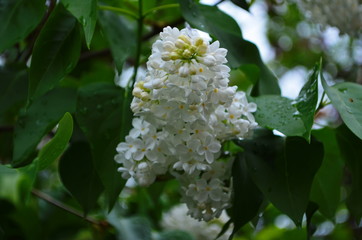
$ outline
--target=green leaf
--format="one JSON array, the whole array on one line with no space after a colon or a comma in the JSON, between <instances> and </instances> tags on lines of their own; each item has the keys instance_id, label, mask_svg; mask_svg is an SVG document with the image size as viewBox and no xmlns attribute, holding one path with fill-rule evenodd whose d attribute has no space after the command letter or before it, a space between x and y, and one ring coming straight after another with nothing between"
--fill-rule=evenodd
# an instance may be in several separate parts
<instances>
[{"instance_id":1,"label":"green leaf","mask_svg":"<svg viewBox=\"0 0 362 240\"><path fill-rule=\"evenodd\" d=\"M109 209L111 209L124 185L125 181L117 170L118 166L114 159L116 152L116 147L121 139L121 130L125 127L121 123L121 119L123 114L122 110L124 90L111 83L100 82L87 85L79 90L76 117L80 127L90 142L94 164L97 172L105 188L105 192L108 199Z\"/></svg>"},{"instance_id":2,"label":"green leaf","mask_svg":"<svg viewBox=\"0 0 362 240\"><path fill-rule=\"evenodd\" d=\"M232 202L231 217L234 227L232 234L233 235L243 226L254 218L258 213L261 205L263 201L263 195L258 188L254 183L250 175L250 171L247 167L244 153L240 153L234 161L232 169L233 188L234 196Z\"/></svg>"},{"instance_id":3,"label":"green leaf","mask_svg":"<svg viewBox=\"0 0 362 240\"><path fill-rule=\"evenodd\" d=\"M314 117L317 106L318 100L318 79L320 67L317 63L314 69L308 80L303 87L300 92L296 100L295 106L299 112L299 115L303 122L306 130L304 136L307 141L310 141L310 137L311 131L314 121Z\"/></svg>"},{"instance_id":4,"label":"green leaf","mask_svg":"<svg viewBox=\"0 0 362 240\"><path fill-rule=\"evenodd\" d=\"M99 14L99 20L105 35L109 43L111 51L118 73L122 72L123 65L127 58L134 55L136 47L136 34L135 29L130 22L128 22L125 18L114 13L109 11L101 11Z\"/></svg>"},{"instance_id":5,"label":"green leaf","mask_svg":"<svg viewBox=\"0 0 362 240\"><path fill-rule=\"evenodd\" d=\"M107 217L108 222L110 223L116 228L117 232L118 239L124 240L133 239L147 240L151 240L151 228L149 223L146 218L139 217L135 217L125 218L116 214L113 210Z\"/></svg>"},{"instance_id":6,"label":"green leaf","mask_svg":"<svg viewBox=\"0 0 362 240\"><path fill-rule=\"evenodd\" d=\"M94 207L98 199L104 188L98 176L94 165L92 159L90 146L85 142L78 142L72 144L62 157L59 163L59 173L63 184L74 197L82 207L85 213L85 214Z\"/></svg>"},{"instance_id":7,"label":"green leaf","mask_svg":"<svg viewBox=\"0 0 362 240\"><path fill-rule=\"evenodd\" d=\"M68 12L64 8L61 4L58 4L47 21L35 43L31 63L29 74L29 98L34 99L42 95L57 85L59 81L65 77L76 65L80 55L81 42L79 29L76 19Z\"/></svg>"},{"instance_id":8,"label":"green leaf","mask_svg":"<svg viewBox=\"0 0 362 240\"><path fill-rule=\"evenodd\" d=\"M280 91L277 79L271 71L266 67L262 61L257 47L252 43L242 38L241 32L235 20L228 15L218 9L217 7L201 5L196 3L192 0L183 1L179 0L181 7L182 14L187 21L195 27L210 34L215 37L220 41L222 47L226 48L228 51L227 59L229 60L229 65L233 68L238 68L245 64L253 64L259 67L260 71L260 78L253 91L254 95L275 94L279 95Z\"/></svg>"},{"instance_id":9,"label":"green leaf","mask_svg":"<svg viewBox=\"0 0 362 240\"><path fill-rule=\"evenodd\" d=\"M356 84L357 83L345 82L336 84L332 87L328 86L321 72L320 74L321 78L323 87L325 91L330 99L333 105L338 111L340 113L341 117L350 130L362 140L362 85Z\"/></svg>"},{"instance_id":10,"label":"green leaf","mask_svg":"<svg viewBox=\"0 0 362 240\"><path fill-rule=\"evenodd\" d=\"M268 200L278 209L289 216L294 221L296 225L300 226L309 201L309 195L314 176L321 164L323 156L323 145L313 139L310 144L302 138L298 137L292 137L284 138L268 134L257 134L255 138L251 140L244 140L239 143L245 150L245 158L250 173L255 183L263 193Z\"/></svg>"},{"instance_id":11,"label":"green leaf","mask_svg":"<svg viewBox=\"0 0 362 240\"><path fill-rule=\"evenodd\" d=\"M19 117L15 127L14 144L12 166L15 167L20 167L30 163L35 155L35 149L42 137L52 129L59 121L66 112L70 112L71 113L75 111L76 95L75 90L67 88L56 88L34 101L27 110L23 110Z\"/></svg>"},{"instance_id":12,"label":"green leaf","mask_svg":"<svg viewBox=\"0 0 362 240\"><path fill-rule=\"evenodd\" d=\"M356 222L360 222L362 215L362 210L361 206L362 198L362 163L361 159L362 153L362 140L355 136L344 124L337 129L337 141L340 148L341 153L346 163L352 177L352 183L350 189L350 193L346 201L348 208L350 212L355 218Z\"/></svg>"},{"instance_id":13,"label":"green leaf","mask_svg":"<svg viewBox=\"0 0 362 240\"><path fill-rule=\"evenodd\" d=\"M0 125L6 126L9 125L13 125L15 122L17 113L22 106L25 105L26 97L28 89L28 75L25 66L8 66L6 67L0 67L0 74L1 78L0 85Z\"/></svg>"},{"instance_id":14,"label":"green leaf","mask_svg":"<svg viewBox=\"0 0 362 240\"><path fill-rule=\"evenodd\" d=\"M312 187L310 199L314 202L318 204L320 212L327 218L334 219L335 213L339 205L340 201L341 189L341 185L343 173L343 169L344 165L340 155L340 153L335 134L335 130L327 128L324 129L313 131L313 136L323 143L325 151L323 162L314 179Z\"/></svg>"},{"instance_id":15,"label":"green leaf","mask_svg":"<svg viewBox=\"0 0 362 240\"><path fill-rule=\"evenodd\" d=\"M34 30L43 17L45 10L45 0L0 0L0 41L0 53L4 51L7 48L13 45L26 37L30 32Z\"/></svg>"},{"instance_id":16,"label":"green leaf","mask_svg":"<svg viewBox=\"0 0 362 240\"><path fill-rule=\"evenodd\" d=\"M257 123L261 126L270 129L275 129L281 132L287 136L305 136L306 128L305 130L304 124L298 112L297 108L293 105L293 101L284 97L273 95L267 95L263 96L253 98L251 97L249 99L257 104L257 110L254 115Z\"/></svg>"},{"instance_id":17,"label":"green leaf","mask_svg":"<svg viewBox=\"0 0 362 240\"><path fill-rule=\"evenodd\" d=\"M92 39L96 24L97 18L97 0L62 0L62 2L67 10L73 14L77 19L78 21L83 27L84 32L86 41L88 48L90 48L90 44Z\"/></svg>"},{"instance_id":18,"label":"green leaf","mask_svg":"<svg viewBox=\"0 0 362 240\"><path fill-rule=\"evenodd\" d=\"M248 11L249 11L249 5L246 0L231 0L231 2L243 9L244 9Z\"/></svg>"},{"instance_id":19,"label":"green leaf","mask_svg":"<svg viewBox=\"0 0 362 240\"><path fill-rule=\"evenodd\" d=\"M60 157L62 153L66 150L69 141L72 135L73 129L73 119L71 115L67 112L60 121L55 135L41 150L38 155L39 166L39 170L43 170L56 160L56 159Z\"/></svg>"},{"instance_id":20,"label":"green leaf","mask_svg":"<svg viewBox=\"0 0 362 240\"><path fill-rule=\"evenodd\" d=\"M187 232L179 230L170 230L168 231L162 232L158 238L156 239L159 240L195 240L194 237Z\"/></svg>"}]
</instances>

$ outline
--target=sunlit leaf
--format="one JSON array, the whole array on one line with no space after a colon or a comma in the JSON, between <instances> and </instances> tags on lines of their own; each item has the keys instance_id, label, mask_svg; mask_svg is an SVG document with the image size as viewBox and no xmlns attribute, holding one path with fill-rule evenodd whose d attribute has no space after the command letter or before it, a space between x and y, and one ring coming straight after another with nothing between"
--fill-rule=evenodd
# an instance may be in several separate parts
<instances>
[{"instance_id":1,"label":"sunlit leaf","mask_svg":"<svg viewBox=\"0 0 362 240\"><path fill-rule=\"evenodd\" d=\"M337 129L337 141L340 148L341 153L346 163L352 178L352 183L350 187L350 192L348 197L346 201L348 208L350 212L355 218L357 223L361 220L362 214L361 201L362 203L362 178L361 180L362 172L362 163L361 159L362 153L362 140L356 136L344 125L343 125Z\"/></svg>"},{"instance_id":2,"label":"sunlit leaf","mask_svg":"<svg viewBox=\"0 0 362 240\"><path fill-rule=\"evenodd\" d=\"M114 159L116 152L116 147L121 139L121 131L124 126L120 123L123 115L122 109L124 100L124 90L111 83L94 83L81 88L78 95L78 99L76 117L80 127L90 142L94 163L98 174L105 188L105 192L108 199L109 209L111 209L124 185L125 181L117 170L118 166Z\"/></svg>"},{"instance_id":3,"label":"sunlit leaf","mask_svg":"<svg viewBox=\"0 0 362 240\"><path fill-rule=\"evenodd\" d=\"M72 13L83 27L84 32L86 41L88 48L90 48L90 44L92 39L96 24L97 18L97 0L62 0L62 2L67 10Z\"/></svg>"},{"instance_id":4,"label":"sunlit leaf","mask_svg":"<svg viewBox=\"0 0 362 240\"><path fill-rule=\"evenodd\" d=\"M74 197L82 207L86 215L93 207L94 207L98 199L104 188L99 178L92 160L91 150L89 145L84 142L78 142L72 144L62 157L59 163L59 172L61 180L64 185Z\"/></svg>"},{"instance_id":5,"label":"sunlit leaf","mask_svg":"<svg viewBox=\"0 0 362 240\"><path fill-rule=\"evenodd\" d=\"M75 90L67 88L56 88L34 101L27 110L24 109L20 115L15 126L14 144L12 166L17 167L23 166L31 162L35 156L35 149L42 137L52 129L59 121L66 112L70 112L71 113L75 111L76 94Z\"/></svg>"},{"instance_id":6,"label":"sunlit leaf","mask_svg":"<svg viewBox=\"0 0 362 240\"><path fill-rule=\"evenodd\" d=\"M266 134L262 135L257 135L254 139L241 141L240 144L244 149L246 162L250 173L255 183L271 203L277 208L286 214L300 227L303 215L306 211L309 200L309 196L314 176L321 164L323 156L323 145L313 139L310 144L302 138L298 137L292 137L284 138L275 136L271 134Z\"/></svg>"},{"instance_id":7,"label":"sunlit leaf","mask_svg":"<svg viewBox=\"0 0 362 240\"><path fill-rule=\"evenodd\" d=\"M324 89L331 101L333 105L339 112L344 122L353 133L362 139L362 85L356 83L346 82L336 84L332 87L328 86L321 73L322 84Z\"/></svg>"},{"instance_id":8,"label":"sunlit leaf","mask_svg":"<svg viewBox=\"0 0 362 240\"><path fill-rule=\"evenodd\" d=\"M35 28L41 20L44 14L45 10L45 0L0 0L0 53L9 47L23 39Z\"/></svg>"},{"instance_id":9,"label":"sunlit leaf","mask_svg":"<svg viewBox=\"0 0 362 240\"><path fill-rule=\"evenodd\" d=\"M287 136L304 136L306 131L305 127L297 108L293 105L293 101L289 99L280 96L272 95L259 96L261 97L250 98L249 99L257 104L257 110L254 115L257 123L261 126L270 129L275 129L281 132Z\"/></svg>"},{"instance_id":10,"label":"sunlit leaf","mask_svg":"<svg viewBox=\"0 0 362 240\"><path fill-rule=\"evenodd\" d=\"M207 6L195 3L193 0L179 1L181 6L182 14L187 21L195 27L210 34L215 37L220 41L222 47L227 49L228 51L227 59L229 60L229 65L233 68L238 68L245 64L253 64L259 67L260 71L260 78L253 91L253 95L276 94L280 94L277 78L274 75L264 64L261 59L258 49L254 44L242 38L240 29L235 20L228 15L221 11L217 7L211 6Z\"/></svg>"},{"instance_id":11,"label":"sunlit leaf","mask_svg":"<svg viewBox=\"0 0 362 240\"><path fill-rule=\"evenodd\" d=\"M295 105L298 111L297 115L303 120L304 126L306 130L304 136L307 141L310 141L310 135L314 120L314 117L317 106L318 100L318 87L319 65L316 65L313 71L308 80L303 87L299 93L294 105Z\"/></svg>"},{"instance_id":12,"label":"sunlit leaf","mask_svg":"<svg viewBox=\"0 0 362 240\"><path fill-rule=\"evenodd\" d=\"M64 8L61 4L58 4L47 21L35 43L31 61L31 64L29 74L29 98L31 99L39 97L57 85L59 81L75 67L80 55L81 42L79 29L76 19L68 12Z\"/></svg>"},{"instance_id":13,"label":"sunlit leaf","mask_svg":"<svg viewBox=\"0 0 362 240\"><path fill-rule=\"evenodd\" d=\"M55 135L41 150L38 155L37 161L39 161L39 170L45 169L47 167L57 159L65 150L72 135L73 129L73 118L69 113L65 113L63 117L59 122L57 130Z\"/></svg>"}]
</instances>

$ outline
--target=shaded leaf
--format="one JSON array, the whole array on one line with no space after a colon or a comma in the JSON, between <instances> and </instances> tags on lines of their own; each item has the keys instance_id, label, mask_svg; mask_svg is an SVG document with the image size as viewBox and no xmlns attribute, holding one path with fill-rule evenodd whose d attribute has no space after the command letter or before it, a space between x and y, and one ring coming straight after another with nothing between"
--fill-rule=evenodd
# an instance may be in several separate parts
<instances>
[{"instance_id":1,"label":"shaded leaf","mask_svg":"<svg viewBox=\"0 0 362 240\"><path fill-rule=\"evenodd\" d=\"M352 183L350 187L350 192L348 197L346 201L348 208L350 212L355 218L357 223L361 220L362 214L361 201L362 203L362 178L361 180L362 172L362 163L361 159L362 153L362 140L355 136L344 124L337 129L337 141L340 148L341 153L346 163L352 177Z\"/></svg>"},{"instance_id":2,"label":"shaded leaf","mask_svg":"<svg viewBox=\"0 0 362 240\"><path fill-rule=\"evenodd\" d=\"M55 135L40 151L37 159L39 166L39 170L43 170L56 160L56 159L60 157L62 153L66 150L69 141L72 135L73 129L73 117L68 113L66 113L60 121Z\"/></svg>"},{"instance_id":3,"label":"shaded leaf","mask_svg":"<svg viewBox=\"0 0 362 240\"><path fill-rule=\"evenodd\" d=\"M0 85L0 125L13 125L15 121L17 113L22 106L25 105L26 97L28 89L28 75L25 66L8 66L6 67L0 67L0 74L1 78Z\"/></svg>"},{"instance_id":4,"label":"shaded leaf","mask_svg":"<svg viewBox=\"0 0 362 240\"><path fill-rule=\"evenodd\" d=\"M90 48L90 44L92 39L96 24L97 18L97 0L62 0L62 2L67 10L73 14L77 19L78 21L83 27L84 32L86 41L88 48Z\"/></svg>"},{"instance_id":5,"label":"shaded leaf","mask_svg":"<svg viewBox=\"0 0 362 240\"><path fill-rule=\"evenodd\" d=\"M323 156L323 145L313 139L309 145L304 139L297 137L292 137L284 138L273 135L269 133L260 135L258 133L255 138L251 140L244 140L239 143L245 150L245 158L250 173L255 183L271 203L277 208L289 216L294 221L296 225L300 226L309 201L309 195L314 176L321 164Z\"/></svg>"},{"instance_id":6,"label":"shaded leaf","mask_svg":"<svg viewBox=\"0 0 362 240\"><path fill-rule=\"evenodd\" d=\"M62 157L59 163L59 172L61 180L63 184L74 197L78 202L84 210L85 214L94 207L98 199L104 188L98 176L93 163L92 158L90 146L84 142L78 142L72 144Z\"/></svg>"},{"instance_id":7,"label":"shaded leaf","mask_svg":"<svg viewBox=\"0 0 362 240\"><path fill-rule=\"evenodd\" d=\"M321 72L320 77L321 75L322 84L324 89L331 101L333 105L339 112L344 122L353 133L362 139L362 85L356 83L346 82L336 84L332 87L328 86Z\"/></svg>"},{"instance_id":8,"label":"shaded leaf","mask_svg":"<svg viewBox=\"0 0 362 240\"><path fill-rule=\"evenodd\" d=\"M266 95L262 96L253 98L250 97L251 101L255 102L257 105L257 110L254 115L257 123L261 126L270 129L275 129L281 132L287 136L304 136L306 131L304 124L298 112L297 108L293 105L293 101L284 97L273 95Z\"/></svg>"},{"instance_id":9,"label":"shaded leaf","mask_svg":"<svg viewBox=\"0 0 362 240\"><path fill-rule=\"evenodd\" d=\"M61 4L58 4L47 21L35 43L31 63L29 74L29 99L37 98L51 89L75 67L80 55L81 39L76 19L68 12L64 8Z\"/></svg>"},{"instance_id":10,"label":"shaded leaf","mask_svg":"<svg viewBox=\"0 0 362 240\"><path fill-rule=\"evenodd\" d=\"M241 8L246 10L249 11L249 4L245 1L247 0L231 0L232 2L233 3Z\"/></svg>"},{"instance_id":11,"label":"shaded leaf","mask_svg":"<svg viewBox=\"0 0 362 240\"><path fill-rule=\"evenodd\" d=\"M314 68L313 72L299 93L298 97L297 97L295 105L298 111L298 115L302 120L304 124L305 130L304 138L308 141L310 141L310 135L311 131L314 121L314 117L317 106L318 100L318 79L320 67L318 63Z\"/></svg>"},{"instance_id":12,"label":"shaded leaf","mask_svg":"<svg viewBox=\"0 0 362 240\"><path fill-rule=\"evenodd\" d=\"M341 189L341 185L344 165L340 155L339 149L336 138L335 134L335 130L327 128L323 128L325 129L317 130L312 132L317 139L323 143L325 151L323 162L314 179L312 187L310 199L314 202L318 204L319 210L322 214L328 218L333 219L338 206L340 202Z\"/></svg>"},{"instance_id":13,"label":"shaded leaf","mask_svg":"<svg viewBox=\"0 0 362 240\"><path fill-rule=\"evenodd\" d=\"M125 61L129 56L133 56L135 52L136 44L136 34L135 29L125 18L114 13L109 11L101 11L99 14L99 18L102 28L107 39L109 43L111 51L118 73L122 72L123 65Z\"/></svg>"},{"instance_id":14,"label":"shaded leaf","mask_svg":"<svg viewBox=\"0 0 362 240\"><path fill-rule=\"evenodd\" d=\"M23 39L36 27L41 20L45 12L45 0L0 0L0 41L0 53L9 47Z\"/></svg>"},{"instance_id":15,"label":"shaded leaf","mask_svg":"<svg viewBox=\"0 0 362 240\"><path fill-rule=\"evenodd\" d=\"M117 170L118 166L114 159L116 152L116 147L122 137L120 136L122 128L126 128L120 123L123 116L122 108L124 101L124 89L115 86L113 83L107 83L103 82L90 84L80 89L78 95L76 118L80 127L90 142L94 164L97 172L105 188L105 192L108 199L109 209L111 209L124 185L125 181Z\"/></svg>"},{"instance_id":16,"label":"shaded leaf","mask_svg":"<svg viewBox=\"0 0 362 240\"><path fill-rule=\"evenodd\" d=\"M15 127L14 141L13 158L11 163L13 167L18 167L23 166L31 162L35 156L35 149L42 137L52 129L59 121L63 115L67 112L71 113L75 111L76 94L75 90L68 88L56 88L34 101L27 110L23 110L19 117Z\"/></svg>"},{"instance_id":17,"label":"shaded leaf","mask_svg":"<svg viewBox=\"0 0 362 240\"><path fill-rule=\"evenodd\" d=\"M234 196L232 202L231 217L234 227L232 234L230 238L243 226L254 218L258 214L259 210L264 198L262 194L251 178L250 171L247 167L244 153L239 153L234 161L232 169L233 188Z\"/></svg>"},{"instance_id":18,"label":"shaded leaf","mask_svg":"<svg viewBox=\"0 0 362 240\"><path fill-rule=\"evenodd\" d=\"M220 42L222 47L226 48L228 52L227 58L231 67L234 68L238 68L245 64L253 64L259 67L260 71L260 78L253 91L253 95L276 94L280 94L277 78L274 75L264 64L261 59L258 49L254 44L242 38L240 29L234 19L214 6L207 6L195 3L193 0L189 0L183 1L179 0L184 18L191 24L197 28L208 33L217 38Z\"/></svg>"}]
</instances>

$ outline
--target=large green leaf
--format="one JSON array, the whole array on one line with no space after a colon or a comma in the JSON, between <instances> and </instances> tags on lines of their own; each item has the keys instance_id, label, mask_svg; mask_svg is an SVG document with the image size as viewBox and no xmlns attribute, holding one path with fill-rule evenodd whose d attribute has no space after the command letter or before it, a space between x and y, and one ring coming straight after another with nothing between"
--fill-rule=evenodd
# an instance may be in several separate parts
<instances>
[{"instance_id":1,"label":"large green leaf","mask_svg":"<svg viewBox=\"0 0 362 240\"><path fill-rule=\"evenodd\" d=\"M344 125L343 125L337 129L337 138L338 144L340 148L341 153L346 163L352 177L352 183L350 187L350 193L347 199L347 206L350 212L355 218L357 222L360 222L362 215L362 210L361 206L362 198L362 163L361 159L362 153L362 140L356 136Z\"/></svg>"},{"instance_id":2,"label":"large green leaf","mask_svg":"<svg viewBox=\"0 0 362 240\"><path fill-rule=\"evenodd\" d=\"M328 86L321 72L321 76L322 84L324 89L331 101L333 105L339 112L344 122L353 133L362 139L362 85L354 83L346 82L336 84L332 87Z\"/></svg>"},{"instance_id":3,"label":"large green leaf","mask_svg":"<svg viewBox=\"0 0 362 240\"><path fill-rule=\"evenodd\" d=\"M253 219L258 213L261 205L263 201L263 195L255 184L251 178L249 171L247 167L244 153L239 153L234 161L232 169L233 188L234 196L232 201L231 218L234 225L234 229L232 235L238 231L241 227Z\"/></svg>"},{"instance_id":4,"label":"large green leaf","mask_svg":"<svg viewBox=\"0 0 362 240\"><path fill-rule=\"evenodd\" d=\"M62 2L67 10L73 14L77 19L83 27L84 32L86 41L88 48L90 48L90 45L93 35L96 24L97 18L97 0L62 0Z\"/></svg>"},{"instance_id":5,"label":"large green leaf","mask_svg":"<svg viewBox=\"0 0 362 240\"><path fill-rule=\"evenodd\" d=\"M69 141L72 135L73 129L73 119L71 115L67 112L62 118L59 122L58 128L57 128L55 136L41 149L36 160L39 165L39 170L45 169L47 167L55 160L60 157L62 153L66 150Z\"/></svg>"},{"instance_id":6,"label":"large green leaf","mask_svg":"<svg viewBox=\"0 0 362 240\"><path fill-rule=\"evenodd\" d=\"M36 41L34 46L29 75L29 97L30 99L39 97L57 85L60 80L66 76L76 65L80 55L81 42L79 28L76 19L68 12L64 8L61 4L58 4L52 13Z\"/></svg>"},{"instance_id":7,"label":"large green leaf","mask_svg":"<svg viewBox=\"0 0 362 240\"><path fill-rule=\"evenodd\" d=\"M192 25L201 30L206 32L215 37L220 41L222 47L226 48L228 51L227 57L232 68L237 68L245 64L254 64L260 68L260 78L254 90L254 95L273 94L280 94L277 78L274 75L264 64L261 59L258 49L254 44L242 38L240 29L234 19L220 10L216 7L203 5L196 3L192 0L179 0L184 18Z\"/></svg>"},{"instance_id":8,"label":"large green leaf","mask_svg":"<svg viewBox=\"0 0 362 240\"><path fill-rule=\"evenodd\" d=\"M62 181L64 185L74 197L82 207L85 213L85 214L94 207L98 199L104 188L99 178L92 160L91 150L89 144L85 142L78 142L72 144L62 157L59 163L59 173Z\"/></svg>"},{"instance_id":9,"label":"large green leaf","mask_svg":"<svg viewBox=\"0 0 362 240\"><path fill-rule=\"evenodd\" d=\"M59 121L63 115L67 112L71 113L75 111L76 95L76 91L69 88L56 88L34 101L27 110L23 110L19 117L15 127L14 145L13 154L12 167L18 167L23 166L31 162L35 156L35 149L42 137L52 129Z\"/></svg>"},{"instance_id":10,"label":"large green leaf","mask_svg":"<svg viewBox=\"0 0 362 240\"><path fill-rule=\"evenodd\" d=\"M245 158L250 173L255 183L271 203L277 208L286 214L299 226L301 225L303 216L307 208L309 200L309 196L314 176L321 164L323 157L323 145L313 139L310 144L302 138L298 137L293 137L283 138L269 134L257 135L254 139L241 141L240 144L245 150Z\"/></svg>"},{"instance_id":11,"label":"large green leaf","mask_svg":"<svg viewBox=\"0 0 362 240\"><path fill-rule=\"evenodd\" d=\"M93 159L96 169L105 188L105 192L109 202L109 209L111 209L124 185L125 181L117 170L118 167L114 159L117 144L121 141L121 130L126 127L121 124L121 120L123 115L122 108L124 100L124 90L111 83L94 83L79 89L76 117L80 127L88 139L90 143L92 151Z\"/></svg>"},{"instance_id":12,"label":"large green leaf","mask_svg":"<svg viewBox=\"0 0 362 240\"><path fill-rule=\"evenodd\" d=\"M320 212L325 216L333 220L336 210L340 203L341 185L343 172L343 168L344 164L341 158L334 130L326 128L321 130L313 131L313 136L323 143L325 151L324 158L322 164L315 177L313 182L310 200L318 204Z\"/></svg>"},{"instance_id":13,"label":"large green leaf","mask_svg":"<svg viewBox=\"0 0 362 240\"><path fill-rule=\"evenodd\" d=\"M255 118L257 123L261 126L270 129L275 129L281 132L287 136L305 136L306 130L303 122L297 108L293 105L293 101L284 97L273 95L260 96L260 97L251 98L249 99L257 104L257 110L255 114Z\"/></svg>"},{"instance_id":14,"label":"large green leaf","mask_svg":"<svg viewBox=\"0 0 362 240\"><path fill-rule=\"evenodd\" d=\"M122 71L123 65L127 58L134 55L136 46L136 31L132 24L123 17L109 11L103 11L99 13L99 18L102 28L107 39L109 43L112 55L115 62L116 67L119 73L123 72Z\"/></svg>"},{"instance_id":15,"label":"large green leaf","mask_svg":"<svg viewBox=\"0 0 362 240\"><path fill-rule=\"evenodd\" d=\"M317 106L318 100L318 83L319 69L319 65L316 65L313 71L308 80L303 87L300 92L296 100L295 106L299 112L298 113L304 124L306 130L304 136L306 140L310 141L310 135L311 131L314 121L314 117Z\"/></svg>"},{"instance_id":16,"label":"large green leaf","mask_svg":"<svg viewBox=\"0 0 362 240\"><path fill-rule=\"evenodd\" d=\"M0 0L0 41L0 53L9 47L23 39L36 27L41 20L44 14L45 10L45 0Z\"/></svg>"},{"instance_id":17,"label":"large green leaf","mask_svg":"<svg viewBox=\"0 0 362 240\"><path fill-rule=\"evenodd\" d=\"M25 104L28 87L28 75L25 66L9 66L5 67L0 67L0 74L1 78L0 83L0 125L6 126L13 125L15 121L18 110Z\"/></svg>"}]
</instances>

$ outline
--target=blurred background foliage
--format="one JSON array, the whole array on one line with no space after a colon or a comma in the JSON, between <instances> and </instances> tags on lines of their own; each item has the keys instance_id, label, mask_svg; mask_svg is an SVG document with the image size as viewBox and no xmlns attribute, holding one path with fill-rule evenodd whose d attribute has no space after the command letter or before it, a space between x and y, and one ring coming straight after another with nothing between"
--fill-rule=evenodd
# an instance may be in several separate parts
<instances>
[{"instance_id":1,"label":"blurred background foliage","mask_svg":"<svg viewBox=\"0 0 362 240\"><path fill-rule=\"evenodd\" d=\"M229 62L232 67L230 82L255 97L279 93L277 77L284 97L296 98L289 91L299 92L316 63L323 59L322 71L327 81L362 83L362 40L339 34L337 29L316 25L309 21L294 1L272 0L208 1L216 8L206 8L191 1L161 0L90 0L84 1L0 0L0 18L4 24L0 29L0 184L0 239L126 239L189 240L214 239L227 221L227 217L203 225L186 218L186 210L179 205L178 183L165 176L148 188L142 188L131 182L127 184L117 172L117 165L113 160L116 145L129 132L132 116L129 107L132 96L130 87L136 75L144 74L146 61L159 32L166 26L184 27L187 20L191 25L207 32L215 39L220 39L222 47L228 48L231 55ZM319 203L318 210L309 204L299 228L286 214L275 207L265 198L257 214L234 235L235 240L362 239L362 227L359 220L362 214L362 192L359 177L362 172L361 155L362 143L357 122L335 128L342 121L333 109L322 111L326 101L319 106L316 116L310 115L317 123L311 135L323 143L325 152L323 162L310 189L310 199ZM213 27L227 19L217 7L240 9L245 14L253 14L253 9L264 10L266 24L265 33L269 42L271 55L264 65L254 44L246 41L241 36L228 35L232 25ZM266 127L285 132L264 119ZM361 92L356 90L354 98L361 105ZM223 45L222 37L232 40L229 46ZM239 43L246 48L246 52L239 52ZM226 239L231 229L227 231L220 239ZM263 121L262 111L257 118ZM303 132L298 132L297 136L305 136Z\"/></svg>"}]
</instances>

